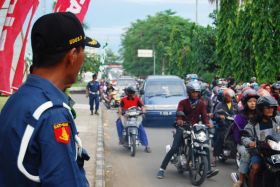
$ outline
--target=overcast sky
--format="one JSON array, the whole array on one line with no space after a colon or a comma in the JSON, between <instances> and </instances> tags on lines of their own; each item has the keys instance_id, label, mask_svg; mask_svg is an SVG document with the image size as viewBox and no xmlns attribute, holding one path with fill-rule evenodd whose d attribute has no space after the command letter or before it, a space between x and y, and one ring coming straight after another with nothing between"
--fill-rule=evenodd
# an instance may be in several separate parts
<instances>
[{"instance_id":1,"label":"overcast sky","mask_svg":"<svg viewBox=\"0 0 280 187\"><path fill-rule=\"evenodd\" d=\"M103 46L105 42L108 42L108 47L112 49L117 52L120 47L121 43L121 34L124 32L125 28L129 27L131 23L138 19L145 19L149 15L153 15L158 12L170 9L178 13L177 15L187 18L195 22L195 0L91 0L87 14L85 18L85 22L90 28L86 30L86 34L92 37L97 39ZM212 20L208 17L210 13L214 10L215 6L208 3L208 0L198 0L198 24L204 25L211 24ZM43 14L52 12L52 5L50 0L41 0L34 21Z\"/></svg>"}]
</instances>

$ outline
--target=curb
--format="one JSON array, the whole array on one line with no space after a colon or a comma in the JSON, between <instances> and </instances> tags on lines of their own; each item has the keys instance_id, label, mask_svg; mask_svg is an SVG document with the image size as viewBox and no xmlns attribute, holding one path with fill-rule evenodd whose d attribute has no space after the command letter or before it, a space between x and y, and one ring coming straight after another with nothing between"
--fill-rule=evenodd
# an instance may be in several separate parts
<instances>
[{"instance_id":1,"label":"curb","mask_svg":"<svg viewBox=\"0 0 280 187\"><path fill-rule=\"evenodd\" d=\"M95 187L105 187L105 174L104 167L105 163L104 146L104 135L103 118L103 114L101 109L100 111L100 121L97 128L97 138L96 155L95 174Z\"/></svg>"}]
</instances>

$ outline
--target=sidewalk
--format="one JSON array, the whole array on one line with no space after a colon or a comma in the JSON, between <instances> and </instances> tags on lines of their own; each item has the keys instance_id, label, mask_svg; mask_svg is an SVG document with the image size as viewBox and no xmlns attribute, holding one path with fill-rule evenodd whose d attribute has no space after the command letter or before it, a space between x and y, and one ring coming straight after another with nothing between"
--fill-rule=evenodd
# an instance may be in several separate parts
<instances>
[{"instance_id":1,"label":"sidewalk","mask_svg":"<svg viewBox=\"0 0 280 187\"><path fill-rule=\"evenodd\" d=\"M104 159L103 154L104 150L103 137L103 133L102 114L96 115L90 115L89 106L88 104L74 104L74 108L77 114L77 117L75 121L79 133L79 137L81 138L83 146L88 152L90 156L90 160L85 162L85 168L88 180L91 187L101 187L105 186L103 181L103 171Z\"/></svg>"}]
</instances>

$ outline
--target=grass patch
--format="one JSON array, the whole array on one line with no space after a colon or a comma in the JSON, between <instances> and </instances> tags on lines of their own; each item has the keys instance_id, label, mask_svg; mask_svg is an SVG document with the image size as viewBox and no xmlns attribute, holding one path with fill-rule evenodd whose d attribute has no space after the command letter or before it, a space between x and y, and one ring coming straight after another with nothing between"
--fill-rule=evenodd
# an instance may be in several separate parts
<instances>
[{"instance_id":1,"label":"grass patch","mask_svg":"<svg viewBox=\"0 0 280 187\"><path fill-rule=\"evenodd\" d=\"M1 111L4 105L8 99L9 97L0 96L0 111Z\"/></svg>"},{"instance_id":2,"label":"grass patch","mask_svg":"<svg viewBox=\"0 0 280 187\"><path fill-rule=\"evenodd\" d=\"M77 82L73 84L72 87L86 87L87 85L87 83L85 82Z\"/></svg>"}]
</instances>

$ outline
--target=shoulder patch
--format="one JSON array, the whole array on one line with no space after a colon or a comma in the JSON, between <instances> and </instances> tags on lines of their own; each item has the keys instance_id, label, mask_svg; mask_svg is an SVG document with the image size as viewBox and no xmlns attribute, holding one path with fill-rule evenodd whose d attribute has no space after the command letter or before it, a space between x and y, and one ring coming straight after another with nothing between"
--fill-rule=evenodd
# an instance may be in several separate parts
<instances>
[{"instance_id":1,"label":"shoulder patch","mask_svg":"<svg viewBox=\"0 0 280 187\"><path fill-rule=\"evenodd\" d=\"M65 122L66 123L60 123L53 125L54 132L56 141L61 143L68 144L70 141L71 134L70 131L69 123Z\"/></svg>"}]
</instances>

